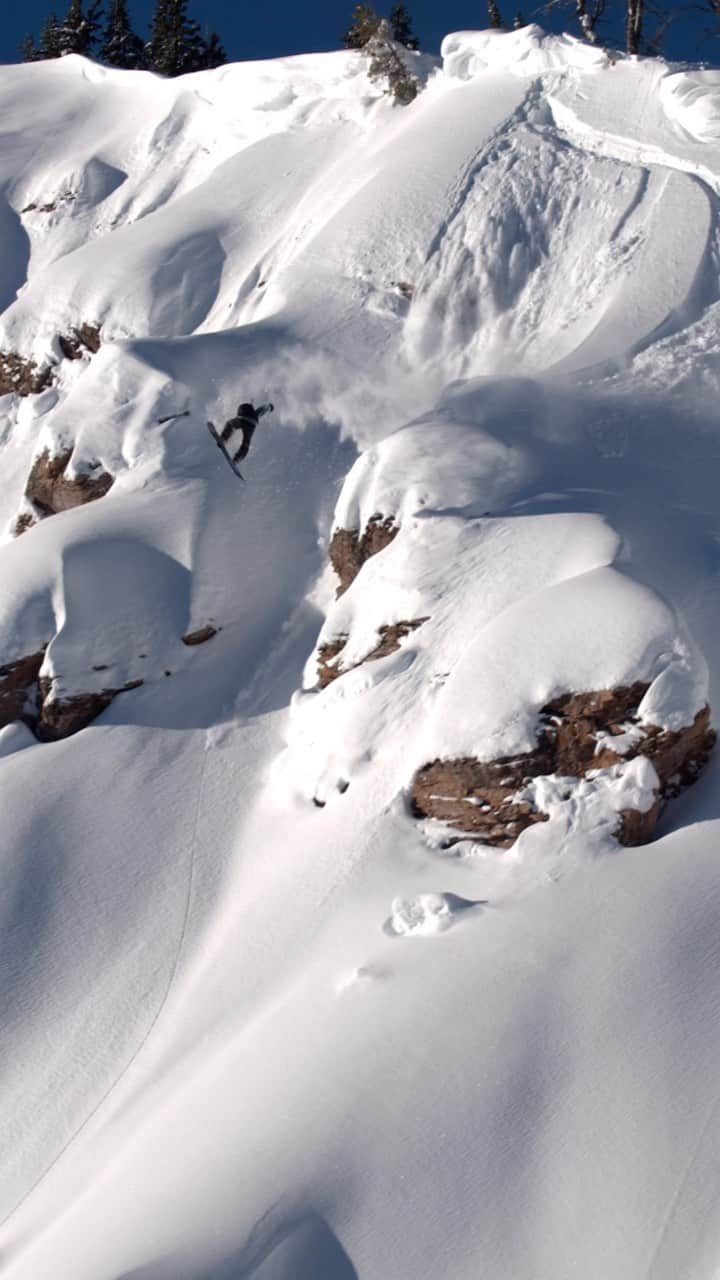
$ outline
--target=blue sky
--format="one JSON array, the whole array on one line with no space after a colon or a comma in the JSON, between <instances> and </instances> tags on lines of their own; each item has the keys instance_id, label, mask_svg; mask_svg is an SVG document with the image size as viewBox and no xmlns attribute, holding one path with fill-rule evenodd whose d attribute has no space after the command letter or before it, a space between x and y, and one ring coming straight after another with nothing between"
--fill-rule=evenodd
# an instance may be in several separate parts
<instances>
[{"instance_id":1,"label":"blue sky","mask_svg":"<svg viewBox=\"0 0 720 1280\"><path fill-rule=\"evenodd\" d=\"M340 48L342 32L350 22L354 0L314 0L311 5L278 0L274 4L243 6L223 0L190 0L189 14L220 33L230 60L279 56L283 54ZM423 48L430 52L437 52L441 38L447 31L486 26L486 9L484 0L447 0L442 6L429 0L409 1L408 6ZM25 4L8 6L0 31L0 62L17 61L17 45L27 31L36 34L54 0L25 0ZM720 59L720 40L703 38L703 18L691 18L677 10L667 46L669 55L678 58L706 59L717 63ZM130 0L129 9L139 33L144 36L154 0ZM503 17L510 20L519 0L498 0ZM69 0L56 0L58 13L62 16ZM526 19L532 16L534 3L522 6ZM389 9L394 0L376 4L381 13ZM543 23L559 30L557 18L550 24L546 18ZM572 19L568 13L566 25L572 31Z\"/></svg>"}]
</instances>

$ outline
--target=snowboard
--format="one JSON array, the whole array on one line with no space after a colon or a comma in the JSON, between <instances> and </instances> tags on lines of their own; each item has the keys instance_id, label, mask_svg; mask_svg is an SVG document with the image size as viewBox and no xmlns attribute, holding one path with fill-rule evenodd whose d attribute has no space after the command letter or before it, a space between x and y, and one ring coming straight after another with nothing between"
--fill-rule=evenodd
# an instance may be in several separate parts
<instances>
[{"instance_id":1,"label":"snowboard","mask_svg":"<svg viewBox=\"0 0 720 1280\"><path fill-rule=\"evenodd\" d=\"M232 459L212 422L208 421L207 426L212 437L224 456L235 475L241 480L246 481L244 477L237 466Z\"/></svg>"}]
</instances>

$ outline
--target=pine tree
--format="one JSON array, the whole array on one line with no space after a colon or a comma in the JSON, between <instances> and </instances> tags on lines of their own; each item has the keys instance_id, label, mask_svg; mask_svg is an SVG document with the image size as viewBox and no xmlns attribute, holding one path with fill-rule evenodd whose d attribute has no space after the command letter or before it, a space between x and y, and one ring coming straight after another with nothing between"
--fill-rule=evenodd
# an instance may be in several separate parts
<instances>
[{"instance_id":1,"label":"pine tree","mask_svg":"<svg viewBox=\"0 0 720 1280\"><path fill-rule=\"evenodd\" d=\"M218 35L215 31L212 31L206 42L204 57L204 66L208 69L212 69L226 64L227 57Z\"/></svg>"},{"instance_id":2,"label":"pine tree","mask_svg":"<svg viewBox=\"0 0 720 1280\"><path fill-rule=\"evenodd\" d=\"M184 32L184 63L182 73L204 69L204 56L206 49L206 45L202 35L199 23L192 19L186 17Z\"/></svg>"},{"instance_id":3,"label":"pine tree","mask_svg":"<svg viewBox=\"0 0 720 1280\"><path fill-rule=\"evenodd\" d=\"M102 42L99 52L100 60L111 66L126 69L137 69L145 66L144 43L132 28L127 10L126 0L111 0Z\"/></svg>"},{"instance_id":4,"label":"pine tree","mask_svg":"<svg viewBox=\"0 0 720 1280\"><path fill-rule=\"evenodd\" d=\"M523 28L527 25L526 21L521 10L518 10L515 15L513 22L513 29L516 30Z\"/></svg>"},{"instance_id":5,"label":"pine tree","mask_svg":"<svg viewBox=\"0 0 720 1280\"><path fill-rule=\"evenodd\" d=\"M61 53L60 36L60 26L56 14L51 10L46 19L40 34L38 53L38 59L50 59L59 57Z\"/></svg>"},{"instance_id":6,"label":"pine tree","mask_svg":"<svg viewBox=\"0 0 720 1280\"><path fill-rule=\"evenodd\" d=\"M209 42L204 40L198 23L187 16L187 0L157 0L151 26L151 36L146 48L147 61L151 70L161 75L171 77L202 69L208 66L208 56L217 57L221 54L224 62L224 53L218 37L214 33Z\"/></svg>"},{"instance_id":7,"label":"pine tree","mask_svg":"<svg viewBox=\"0 0 720 1280\"><path fill-rule=\"evenodd\" d=\"M359 50L365 48L369 41L377 32L381 21L374 9L367 4L357 4L354 10L353 21L349 29L343 34L343 44L346 49Z\"/></svg>"},{"instance_id":8,"label":"pine tree","mask_svg":"<svg viewBox=\"0 0 720 1280\"><path fill-rule=\"evenodd\" d=\"M87 12L84 11L82 0L72 0L65 18L58 28L58 38L61 55L73 53L88 56L91 52L99 24L100 0L94 0Z\"/></svg>"},{"instance_id":9,"label":"pine tree","mask_svg":"<svg viewBox=\"0 0 720 1280\"><path fill-rule=\"evenodd\" d=\"M499 8L495 0L487 0L488 15L490 28L498 30L504 30L504 25Z\"/></svg>"},{"instance_id":10,"label":"pine tree","mask_svg":"<svg viewBox=\"0 0 720 1280\"><path fill-rule=\"evenodd\" d=\"M368 74L372 81L385 81L385 92L392 95L395 101L401 105L408 105L417 96L419 83L417 79L404 63L393 41L390 23L383 18L364 48L370 56Z\"/></svg>"},{"instance_id":11,"label":"pine tree","mask_svg":"<svg viewBox=\"0 0 720 1280\"><path fill-rule=\"evenodd\" d=\"M393 6L390 12L389 21L392 32L392 37L394 41L413 51L417 51L419 47L419 41L412 31L411 18L406 8L402 4Z\"/></svg>"},{"instance_id":12,"label":"pine tree","mask_svg":"<svg viewBox=\"0 0 720 1280\"><path fill-rule=\"evenodd\" d=\"M85 14L85 21L87 34L88 54L92 54L100 39L103 11L103 0L92 0Z\"/></svg>"},{"instance_id":13,"label":"pine tree","mask_svg":"<svg viewBox=\"0 0 720 1280\"><path fill-rule=\"evenodd\" d=\"M20 43L19 47L19 51L24 62L29 62L38 60L41 56L39 50L35 45L34 38L31 34L27 34Z\"/></svg>"}]
</instances>

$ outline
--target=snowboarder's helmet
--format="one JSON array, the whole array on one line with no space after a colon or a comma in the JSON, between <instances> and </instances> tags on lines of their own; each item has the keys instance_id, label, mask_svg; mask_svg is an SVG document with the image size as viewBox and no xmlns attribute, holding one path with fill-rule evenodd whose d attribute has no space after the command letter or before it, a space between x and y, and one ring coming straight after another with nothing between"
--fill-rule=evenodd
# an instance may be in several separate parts
<instances>
[{"instance_id":1,"label":"snowboarder's helmet","mask_svg":"<svg viewBox=\"0 0 720 1280\"><path fill-rule=\"evenodd\" d=\"M243 403L239 405L237 413L239 417L244 417L254 419L258 416L252 403Z\"/></svg>"}]
</instances>

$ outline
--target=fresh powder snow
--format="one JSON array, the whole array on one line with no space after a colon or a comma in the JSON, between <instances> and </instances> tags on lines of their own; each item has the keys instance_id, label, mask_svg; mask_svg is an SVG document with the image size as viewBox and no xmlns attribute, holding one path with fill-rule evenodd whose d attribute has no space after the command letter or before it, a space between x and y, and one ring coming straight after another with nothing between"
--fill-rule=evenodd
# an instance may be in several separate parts
<instances>
[{"instance_id":1,"label":"fresh powder snow","mask_svg":"<svg viewBox=\"0 0 720 1280\"><path fill-rule=\"evenodd\" d=\"M349 51L232 65L171 80L103 68L77 56L0 69L0 358L43 384L0 398L0 712L25 659L35 674L0 733L3 832L0 954L4 1047L0 1087L0 1275L8 1280L711 1280L720 1275L720 820L717 761L664 809L651 844L624 849L615 838L623 814L654 814L660 779L649 757L633 754L645 731L680 735L720 701L720 237L720 71L620 56L532 27L448 34L439 59L412 55L423 90L402 109L368 78L366 57ZM532 751L559 697L638 685L638 713L597 738L618 757L579 776L531 775L515 798L546 817L500 848L413 812L414 775L433 761L499 762ZM237 480L208 435L244 403L272 401ZM386 539L340 594L328 552L345 532L358 538L376 522ZM79 733L32 733L41 697L50 715L90 706ZM63 488L52 511L28 482L58 461Z\"/></svg>"}]
</instances>

